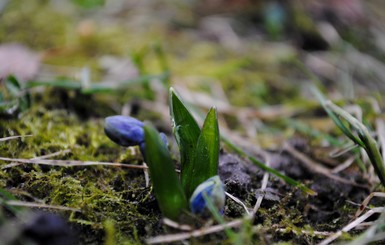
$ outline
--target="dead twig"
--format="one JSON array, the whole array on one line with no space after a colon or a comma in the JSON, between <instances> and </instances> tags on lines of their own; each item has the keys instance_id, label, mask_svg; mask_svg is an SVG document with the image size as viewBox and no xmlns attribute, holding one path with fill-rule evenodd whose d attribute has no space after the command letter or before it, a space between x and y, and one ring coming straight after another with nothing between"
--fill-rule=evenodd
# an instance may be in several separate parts
<instances>
[{"instance_id":1,"label":"dead twig","mask_svg":"<svg viewBox=\"0 0 385 245\"><path fill-rule=\"evenodd\" d=\"M366 213L344 227L344 228L330 236L326 239L320 242L318 245L328 245L339 237L345 232L347 232L358 226L364 222L362 221L364 221L371 216L376 213L380 213L384 211L385 208L381 207L377 207L370 210Z\"/></svg>"},{"instance_id":2,"label":"dead twig","mask_svg":"<svg viewBox=\"0 0 385 245\"><path fill-rule=\"evenodd\" d=\"M20 135L18 136L10 136L8 137L0 138L0 142L5 141L6 141L19 138L30 137L34 135Z\"/></svg>"},{"instance_id":3,"label":"dead twig","mask_svg":"<svg viewBox=\"0 0 385 245\"><path fill-rule=\"evenodd\" d=\"M254 218L258 210L259 209L264 197L264 195L259 195L261 196L258 196L256 203L250 216L250 218ZM266 170L263 176L261 188L260 190L264 192L266 190L269 178L269 174ZM270 155L266 152L263 151L263 155L265 159L265 162L266 166L270 167Z\"/></svg>"},{"instance_id":4,"label":"dead twig","mask_svg":"<svg viewBox=\"0 0 385 245\"><path fill-rule=\"evenodd\" d=\"M163 218L163 223L168 226L170 227L184 231L190 231L194 229L190 226L186 224L181 224L176 222L172 220L167 218Z\"/></svg>"},{"instance_id":5,"label":"dead twig","mask_svg":"<svg viewBox=\"0 0 385 245\"><path fill-rule=\"evenodd\" d=\"M247 215L250 215L249 209L247 207L240 199L234 196L227 192L225 192L225 194L238 204L242 206L246 212Z\"/></svg>"},{"instance_id":6,"label":"dead twig","mask_svg":"<svg viewBox=\"0 0 385 245\"><path fill-rule=\"evenodd\" d=\"M337 181L343 183L366 189L369 188L365 185L362 185L355 182L332 174L330 170L327 168L322 166L302 153L298 151L288 143L285 143L283 147L284 151L285 150L302 163L308 170L325 176L329 178Z\"/></svg>"},{"instance_id":7,"label":"dead twig","mask_svg":"<svg viewBox=\"0 0 385 245\"><path fill-rule=\"evenodd\" d=\"M65 150L60 151L45 155L32 158L30 159L35 160L42 159L46 159L57 156L66 154L72 151L68 149L67 149ZM24 164L25 163L16 162L18 163L11 163L1 168L4 169L9 168L17 166Z\"/></svg>"},{"instance_id":8,"label":"dead twig","mask_svg":"<svg viewBox=\"0 0 385 245\"><path fill-rule=\"evenodd\" d=\"M385 198L385 193L381 192L373 192L369 194L361 204L359 208L356 212L355 214L355 218L357 218L367 207L369 203L373 197L380 197Z\"/></svg>"},{"instance_id":9,"label":"dead twig","mask_svg":"<svg viewBox=\"0 0 385 245\"><path fill-rule=\"evenodd\" d=\"M236 227L241 225L243 221L242 219L238 219L227 223L208 227L206 229L206 227L189 232L185 232L176 234L167 235L163 235L147 239L146 242L149 244L156 244L167 243L185 240L190 238L194 238L222 231L227 228L231 228Z\"/></svg>"},{"instance_id":10,"label":"dead twig","mask_svg":"<svg viewBox=\"0 0 385 245\"><path fill-rule=\"evenodd\" d=\"M35 208L43 208L50 209L63 210L68 211L81 212L81 209L68 207L55 205L51 205L38 203L32 202L26 202L22 201L10 200L11 201L6 201L6 204L12 206L24 207Z\"/></svg>"},{"instance_id":11,"label":"dead twig","mask_svg":"<svg viewBox=\"0 0 385 245\"><path fill-rule=\"evenodd\" d=\"M32 164L46 165L57 166L65 167L84 166L107 166L118 167L136 169L146 169L148 168L142 165L126 164L119 163L103 162L85 161L63 160L55 160L33 159L22 159L10 158L0 157L0 160L5 161L17 162L21 163ZM7 165L2 168L6 168L9 166Z\"/></svg>"},{"instance_id":12,"label":"dead twig","mask_svg":"<svg viewBox=\"0 0 385 245\"><path fill-rule=\"evenodd\" d=\"M346 160L341 164L331 170L331 174L335 174L341 171L342 171L350 166L354 161L356 157L357 156L353 156L351 157Z\"/></svg>"}]
</instances>

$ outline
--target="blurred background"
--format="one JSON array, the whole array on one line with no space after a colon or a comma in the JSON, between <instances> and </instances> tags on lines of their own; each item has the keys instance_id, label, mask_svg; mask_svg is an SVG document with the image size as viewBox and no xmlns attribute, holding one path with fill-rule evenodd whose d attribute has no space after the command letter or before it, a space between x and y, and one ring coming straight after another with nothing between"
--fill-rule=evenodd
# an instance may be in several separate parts
<instances>
[{"instance_id":1,"label":"blurred background","mask_svg":"<svg viewBox=\"0 0 385 245\"><path fill-rule=\"evenodd\" d=\"M142 163L137 156L109 142L103 133L103 118L115 114L129 115L153 122L160 130L171 136L168 102L168 87L173 86L199 117L214 105L218 108L221 130L235 143L250 152L258 152L258 148L280 150L284 142L296 137L304 138L310 154L319 160L330 163L329 151L348 142L340 142L340 133L309 90L309 85L316 85L326 96L340 105L360 105L348 111L363 116L365 122L372 122L377 118L383 118L385 83L385 0L275 0L69 0L0 0L0 137L35 135L0 145L1 156L27 158L56 154L53 158L131 163ZM138 173L92 168L89 172L51 168L26 167L0 171L0 187L5 188L20 199L56 205L81 208L83 212L64 216L82 227L85 241L95 234L103 238L103 222L108 218L120 223L117 229L136 239L149 233L146 226L159 227L159 212L154 211L155 201L147 196L148 190L144 188L143 179ZM281 171L290 171L282 164ZM139 209L148 206L151 211ZM77 193L85 190L81 197Z\"/></svg>"},{"instance_id":2,"label":"blurred background","mask_svg":"<svg viewBox=\"0 0 385 245\"><path fill-rule=\"evenodd\" d=\"M2 0L0 6L0 75L3 79L12 74L21 83L20 87L29 91L40 91L44 88L56 88L40 96L46 107L53 108L59 107L74 111L82 117L103 116L113 113L139 113L139 108L152 106L137 100L147 100L165 103L168 85L175 86L188 101L202 107L208 107L214 104L227 116L225 121L231 129L237 127L239 119L246 124L250 115L265 119L279 115L283 117L308 109L306 105L312 96L307 92L307 84L313 84L315 76L333 99L352 99L363 95L379 96L385 88L385 26L384 2L380 0L340 0L316 1L306 0L284 1L220 0L201 1L197 0L171 1L76 0L68 1L49 0L13 1ZM21 109L10 103L12 96L5 93L2 97L5 116ZM100 106L94 106L90 101L97 96L97 102ZM168 114L167 108L159 108L161 113ZM252 128L256 128L260 122L254 120ZM108 104L100 104L102 100Z\"/></svg>"}]
</instances>

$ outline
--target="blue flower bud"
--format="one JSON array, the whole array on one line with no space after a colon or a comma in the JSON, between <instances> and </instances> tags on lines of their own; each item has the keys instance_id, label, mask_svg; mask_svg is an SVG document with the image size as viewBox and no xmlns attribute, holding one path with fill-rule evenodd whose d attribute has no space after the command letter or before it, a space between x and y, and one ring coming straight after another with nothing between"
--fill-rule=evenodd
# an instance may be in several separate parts
<instances>
[{"instance_id":1,"label":"blue flower bud","mask_svg":"<svg viewBox=\"0 0 385 245\"><path fill-rule=\"evenodd\" d=\"M143 130L144 123L134 118L127 116L115 115L117 116L112 116L105 118L105 125L104 129L107 136L114 142L122 146L126 147L139 145L142 155L145 156L145 149L144 128ZM168 146L167 136L163 133L160 133L160 136L165 144Z\"/></svg>"},{"instance_id":2,"label":"blue flower bud","mask_svg":"<svg viewBox=\"0 0 385 245\"><path fill-rule=\"evenodd\" d=\"M139 145L144 142L144 131L143 126L144 126L143 122L131 117L127 116L122 116L119 115L115 116L110 116L105 119L105 125L104 129L106 134L111 140L120 145L125 147Z\"/></svg>"},{"instance_id":3,"label":"blue flower bud","mask_svg":"<svg viewBox=\"0 0 385 245\"><path fill-rule=\"evenodd\" d=\"M224 213L225 197L225 191L224 186L218 175L217 175L208 179L199 185L195 190L192 195L190 199L190 208L193 214L206 215L210 213L208 207L206 199L210 201L219 211L222 215ZM207 197L205 200L205 196Z\"/></svg>"}]
</instances>

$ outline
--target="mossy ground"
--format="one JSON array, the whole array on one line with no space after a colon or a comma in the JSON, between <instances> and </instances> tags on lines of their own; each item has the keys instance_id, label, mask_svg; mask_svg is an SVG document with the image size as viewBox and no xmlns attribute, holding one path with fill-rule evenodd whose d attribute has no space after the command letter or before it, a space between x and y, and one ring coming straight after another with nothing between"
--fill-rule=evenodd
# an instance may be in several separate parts
<instances>
[{"instance_id":1,"label":"mossy ground","mask_svg":"<svg viewBox=\"0 0 385 245\"><path fill-rule=\"evenodd\" d=\"M275 40L265 32L256 31L258 38L252 36L240 37L237 49L222 44L220 32L215 38L205 37L207 31L201 26L203 17L197 14L201 5L187 6L168 3L162 7L155 3L123 6L120 10L109 5L88 9L69 2L60 6L59 1L22 1L14 0L9 2L0 14L0 43L19 42L41 53L44 69L37 75L37 79L49 78L55 80L51 71L66 70L55 75L73 78L84 67L90 68L92 81L104 81L107 72L100 62L102 57L107 56L131 60L139 75L172 74L161 82L188 88L195 96L204 93L216 99L217 104L225 100L235 108L224 112L218 107L222 126L244 137L247 149L251 151L255 145L279 154L283 143L294 138L305 138L309 148L306 153L323 163L342 161L344 157L332 160L327 154L333 149L345 144L346 140L330 121L316 101L304 89L310 81L302 68L306 53L302 52L292 39ZM33 135L0 143L0 156L12 158L32 158L65 151L54 159L142 164L142 159L137 149L132 151L113 144L103 133L103 118L129 108L132 114L143 120L151 120L165 132L172 132L161 108L167 108L164 93L157 82L147 81L129 84L122 89L108 93L85 94L79 89L43 87L31 90L32 107L10 118L0 118L0 137L19 135ZM110 241L120 244L142 244L146 238L172 231L161 224L161 216L150 186L146 187L143 170L127 169L106 166L64 167L23 164L0 169L0 188L7 190L20 200L79 209L82 211L52 211L66 218L79 234L81 244L99 244ZM300 167L297 160L284 155L276 164L277 168L320 192L318 197L310 198L272 177L268 187L278 192L279 201L264 200L253 225L246 222L236 230L244 243L288 242L294 244L312 244L324 238L312 231L337 231L347 224L356 210L356 206L346 201L360 202L369 192L328 182ZM239 195L248 207L252 207L256 200L255 191L261 186L262 172L249 176L250 181L246 184L228 182L228 190ZM354 101L363 108L365 120L370 123L380 116L373 110L373 97L381 105L383 101L380 91L357 90L358 98ZM191 243L230 243L224 231L206 237L193 239ZM225 219L239 218L243 213L242 207L227 199ZM344 84L330 82L330 77L323 81L332 96L339 95L340 103L344 104L344 91L337 93ZM351 29L349 40L364 52L372 53L373 47L367 48L358 37L362 33ZM344 55L341 47L335 47L329 52L336 55ZM362 175L354 166L347 175ZM295 32L300 33L301 27L294 24ZM377 52L376 57L384 63L381 53ZM150 107L157 104L163 106L158 110ZM295 167L288 171L286 162ZM240 159L239 164L251 167Z\"/></svg>"}]
</instances>

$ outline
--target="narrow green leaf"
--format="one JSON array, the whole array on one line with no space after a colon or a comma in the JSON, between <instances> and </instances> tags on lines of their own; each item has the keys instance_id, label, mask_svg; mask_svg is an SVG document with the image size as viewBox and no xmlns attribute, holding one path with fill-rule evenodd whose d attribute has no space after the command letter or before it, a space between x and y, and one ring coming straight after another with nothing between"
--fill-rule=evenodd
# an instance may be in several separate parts
<instances>
[{"instance_id":1,"label":"narrow green leaf","mask_svg":"<svg viewBox=\"0 0 385 245\"><path fill-rule=\"evenodd\" d=\"M220 140L216 108L212 107L208 113L204 122L201 133L198 139L194 157L193 158L193 165L186 166L186 170L185 172L187 180L186 179L187 187L187 197L190 197L192 193L193 193L197 186L209 178L214 176L218 174L219 145L219 138Z\"/></svg>"},{"instance_id":2,"label":"narrow green leaf","mask_svg":"<svg viewBox=\"0 0 385 245\"><path fill-rule=\"evenodd\" d=\"M170 219L177 220L177 219L183 210L187 209L188 205L187 200L182 187L177 176L172 159L167 147L162 140L154 127L147 123L144 124L145 139L145 158L149 168L155 195L159 206L163 214Z\"/></svg>"},{"instance_id":3,"label":"narrow green leaf","mask_svg":"<svg viewBox=\"0 0 385 245\"><path fill-rule=\"evenodd\" d=\"M361 146L362 147L364 147L364 143L357 137L347 128L336 114L327 107L324 106L325 111L326 111L329 116L337 126L338 127L339 127L342 132L355 143Z\"/></svg>"},{"instance_id":4,"label":"narrow green leaf","mask_svg":"<svg viewBox=\"0 0 385 245\"><path fill-rule=\"evenodd\" d=\"M72 2L81 7L85 9L90 9L104 6L105 4L105 0L72 0Z\"/></svg>"},{"instance_id":5,"label":"narrow green leaf","mask_svg":"<svg viewBox=\"0 0 385 245\"><path fill-rule=\"evenodd\" d=\"M197 123L189 111L179 97L175 92L173 88L170 88L170 112L173 123L173 132L175 136L180 151L181 171L181 180L183 188L187 193L189 189L187 182L189 178L187 169L193 167L193 156L195 155L196 145L201 131Z\"/></svg>"},{"instance_id":6,"label":"narrow green leaf","mask_svg":"<svg viewBox=\"0 0 385 245\"><path fill-rule=\"evenodd\" d=\"M19 96L19 95L21 91L21 87L19 81L13 76L9 76L5 81L5 85L7 89L12 96Z\"/></svg>"},{"instance_id":7,"label":"narrow green leaf","mask_svg":"<svg viewBox=\"0 0 385 245\"><path fill-rule=\"evenodd\" d=\"M4 206L5 207L14 214L16 214L24 209L22 207L12 206L7 204L6 202L10 200L17 200L17 198L15 197L10 193L4 189L0 188L0 206Z\"/></svg>"},{"instance_id":8,"label":"narrow green leaf","mask_svg":"<svg viewBox=\"0 0 385 245\"><path fill-rule=\"evenodd\" d=\"M383 186L385 186L385 168L380 151L379 152L379 147L375 140L371 137L370 133L366 130L358 130L359 137L363 140L365 146L364 148L369 157L370 161L374 168L376 173L380 180Z\"/></svg>"},{"instance_id":9,"label":"narrow green leaf","mask_svg":"<svg viewBox=\"0 0 385 245\"><path fill-rule=\"evenodd\" d=\"M321 93L315 88L313 88L313 91L320 100L324 108L335 123L343 132L346 136L350 138L352 141L360 146L365 150L369 157L370 161L374 168L376 173L380 180L383 186L385 186L385 169L383 160L380 152L379 147L375 140L368 131L367 127L354 117L346 111L330 101L326 101L323 97ZM353 134L352 131L345 127L343 123L340 118L344 119L357 133L358 137Z\"/></svg>"},{"instance_id":10,"label":"narrow green leaf","mask_svg":"<svg viewBox=\"0 0 385 245\"><path fill-rule=\"evenodd\" d=\"M330 108L327 100L326 99L317 88L313 86L311 89L313 93L317 98L320 102L322 106L329 116L333 121L347 137L349 137L352 141L361 146L364 147L364 145L362 141L351 132L351 130L346 127L336 114L335 111Z\"/></svg>"},{"instance_id":11,"label":"narrow green leaf","mask_svg":"<svg viewBox=\"0 0 385 245\"><path fill-rule=\"evenodd\" d=\"M38 86L51 87L67 89L81 89L82 86L80 82L76 81L69 80L65 79L57 79L59 80L51 81L40 81L36 80L30 81L26 84L27 86L27 88L40 87Z\"/></svg>"}]
</instances>

